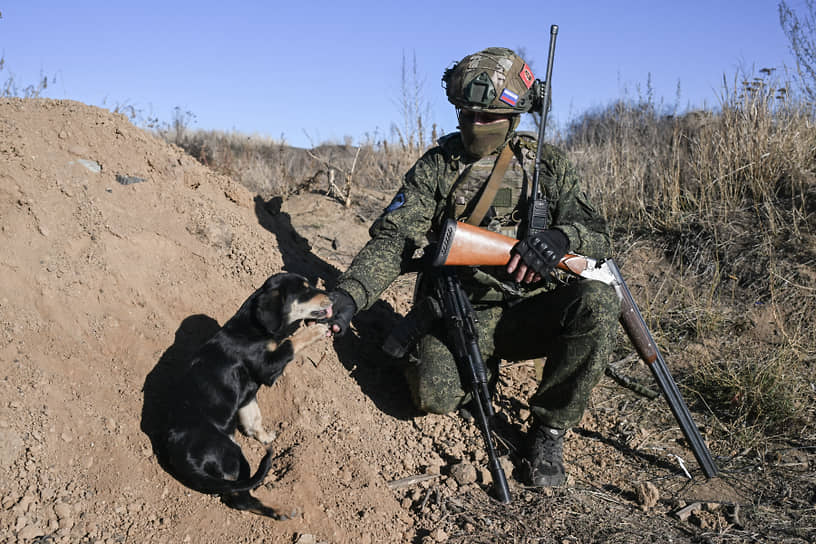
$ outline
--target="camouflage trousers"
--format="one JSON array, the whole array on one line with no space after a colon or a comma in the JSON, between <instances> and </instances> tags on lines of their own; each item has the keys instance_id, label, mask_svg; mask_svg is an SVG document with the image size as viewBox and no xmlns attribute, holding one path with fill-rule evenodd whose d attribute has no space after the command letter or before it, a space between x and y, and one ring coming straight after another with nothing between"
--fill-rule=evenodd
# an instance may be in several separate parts
<instances>
[{"instance_id":1,"label":"camouflage trousers","mask_svg":"<svg viewBox=\"0 0 816 544\"><path fill-rule=\"evenodd\" d=\"M498 364L501 359L515 361L546 357L542 378L529 402L532 414L542 423L553 428L570 428L580 421L589 400L591 390L601 378L613 346L620 308L614 289L598 281L575 281L511 305L474 306L478 321L479 345L492 382L498 378ZM470 400L453 355L447 346L447 334L439 325L419 341L415 354L417 363L407 367L406 376L414 402L419 409L434 413L446 413L456 409Z\"/></svg>"}]
</instances>

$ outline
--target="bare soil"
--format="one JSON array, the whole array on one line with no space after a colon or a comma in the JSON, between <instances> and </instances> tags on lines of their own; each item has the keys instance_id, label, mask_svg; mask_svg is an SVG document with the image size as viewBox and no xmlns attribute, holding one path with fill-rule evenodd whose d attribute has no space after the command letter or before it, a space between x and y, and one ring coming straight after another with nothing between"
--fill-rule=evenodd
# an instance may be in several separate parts
<instances>
[{"instance_id":1,"label":"bare soil","mask_svg":"<svg viewBox=\"0 0 816 544\"><path fill-rule=\"evenodd\" d=\"M277 521L229 509L216 498L188 490L162 470L152 443L173 376L201 342L210 336L269 275L284 270L298 272L329 287L367 238L367 227L392 196L360 188L350 209L315 190L265 201L231 179L212 172L179 149L130 124L124 116L71 101L1 99L0 104L0 506L0 543L147 542L246 543L605 542L812 542L816 539L814 445L769 444L766 456L750 458L720 442L711 445L723 475L706 482L662 399L647 401L605 377L580 425L569 432L565 452L569 473L567 485L553 490L527 489L517 478L519 451L529 415L525 402L535 385L535 366L529 362L506 362L496 400L498 436L515 501L505 507L492 500L479 429L457 415L421 415L411 405L399 365L379 350L384 337L411 300L412 278L401 278L372 309L358 315L353 333L319 346L292 363L274 386L262 389L258 399L267 425L277 432L273 470L255 494L272 506L299 512L291 521ZM715 423L697 401L689 403L706 437ZM237 436L251 464L256 465L263 451L259 443ZM647 290L652 276L632 268L631 285ZM648 369L630 362L622 370L648 384ZM668 266L657 254L647 254L653 276Z\"/></svg>"}]
</instances>

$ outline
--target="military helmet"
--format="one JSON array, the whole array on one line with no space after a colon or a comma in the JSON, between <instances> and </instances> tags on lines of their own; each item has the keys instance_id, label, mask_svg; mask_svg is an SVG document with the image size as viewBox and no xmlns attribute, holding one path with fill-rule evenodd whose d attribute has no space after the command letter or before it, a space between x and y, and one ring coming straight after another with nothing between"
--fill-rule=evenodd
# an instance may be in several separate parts
<instances>
[{"instance_id":1,"label":"military helmet","mask_svg":"<svg viewBox=\"0 0 816 544\"><path fill-rule=\"evenodd\" d=\"M448 99L455 106L476 111L486 111L494 113L517 114L527 112L533 107L534 99L539 87L532 72L526 62L509 48L492 47L466 57L446 70L442 79Z\"/></svg>"}]
</instances>

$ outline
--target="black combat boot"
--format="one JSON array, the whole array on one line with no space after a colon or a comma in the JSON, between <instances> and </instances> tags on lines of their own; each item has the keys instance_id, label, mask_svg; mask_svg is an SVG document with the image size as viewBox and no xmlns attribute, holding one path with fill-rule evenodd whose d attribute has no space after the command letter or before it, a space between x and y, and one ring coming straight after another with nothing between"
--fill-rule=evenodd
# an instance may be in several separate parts
<instances>
[{"instance_id":1,"label":"black combat boot","mask_svg":"<svg viewBox=\"0 0 816 544\"><path fill-rule=\"evenodd\" d=\"M529 432L527 457L528 481L530 485L537 487L552 487L562 485L566 479L563 461L563 439L566 429L555 429L536 423Z\"/></svg>"}]
</instances>

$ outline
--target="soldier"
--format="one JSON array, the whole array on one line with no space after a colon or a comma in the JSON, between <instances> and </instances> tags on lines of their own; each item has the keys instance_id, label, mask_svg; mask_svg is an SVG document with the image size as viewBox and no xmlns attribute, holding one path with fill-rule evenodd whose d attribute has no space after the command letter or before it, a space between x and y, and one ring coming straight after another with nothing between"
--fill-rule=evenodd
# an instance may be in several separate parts
<instances>
[{"instance_id":1,"label":"soldier","mask_svg":"<svg viewBox=\"0 0 816 544\"><path fill-rule=\"evenodd\" d=\"M571 165L561 150L545 144L540 174L541 193L548 199L549 228L518 241L508 267L461 267L458 273L478 317L480 348L495 385L500 360L524 360L547 357L541 380L529 403L534 420L529 431L525 466L530 485L557 486L566 480L561 451L566 430L580 421L591 392L607 365L619 311L619 302L612 288L599 282L557 280L551 273L558 262L569 250L599 259L610 256L610 243L605 221L589 202ZM444 72L443 79L448 99L456 108L460 131L442 137L405 175L402 187L370 229L371 239L360 251L333 291L335 315L331 322L334 333L343 335L356 311L370 307L400 273L405 259L434 239L446 219L464 220L516 238L526 212L537 147L535 137L516 131L522 114L532 109L534 76L525 61L508 48L489 48L466 57ZM425 412L448 413L469 402L453 356L446 345L445 331L437 327L420 339L405 373L415 405ZM487 203L479 201L484 193L492 195ZM418 301L425 293L420 279Z\"/></svg>"}]
</instances>

